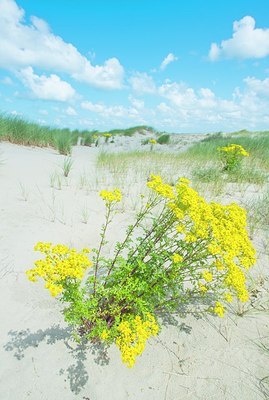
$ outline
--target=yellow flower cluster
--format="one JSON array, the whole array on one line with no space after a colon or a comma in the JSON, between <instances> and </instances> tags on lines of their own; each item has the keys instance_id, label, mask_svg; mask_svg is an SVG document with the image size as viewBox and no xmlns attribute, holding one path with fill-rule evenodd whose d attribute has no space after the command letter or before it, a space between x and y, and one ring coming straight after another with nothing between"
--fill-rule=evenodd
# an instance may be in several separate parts
<instances>
[{"instance_id":1,"label":"yellow flower cluster","mask_svg":"<svg viewBox=\"0 0 269 400\"><path fill-rule=\"evenodd\" d=\"M148 187L156 192L163 197L170 199L174 199L175 197L174 191L172 187L168 184L163 183L161 176L151 175L151 179L150 180L147 184Z\"/></svg>"},{"instance_id":2,"label":"yellow flower cluster","mask_svg":"<svg viewBox=\"0 0 269 400\"><path fill-rule=\"evenodd\" d=\"M219 317L223 318L224 316L225 310L223 305L218 301L217 301L215 305L214 309L215 315L216 313Z\"/></svg>"},{"instance_id":3,"label":"yellow flower cluster","mask_svg":"<svg viewBox=\"0 0 269 400\"><path fill-rule=\"evenodd\" d=\"M103 190L100 192L100 196L106 203L119 202L121 201L122 197L121 191L119 189L115 189L112 191Z\"/></svg>"},{"instance_id":4,"label":"yellow flower cluster","mask_svg":"<svg viewBox=\"0 0 269 400\"><path fill-rule=\"evenodd\" d=\"M109 138L113 135L112 134L108 133L104 133L103 136L107 138Z\"/></svg>"},{"instance_id":5,"label":"yellow flower cluster","mask_svg":"<svg viewBox=\"0 0 269 400\"><path fill-rule=\"evenodd\" d=\"M145 320L143 321L140 316L136 316L133 320L123 321L119 324L118 329L119 335L116 340L116 344L121 352L121 356L122 360L127 366L131 368L135 363L137 356L141 355L145 347L146 342L149 337L157 335L159 328L154 317L148 313Z\"/></svg>"},{"instance_id":6,"label":"yellow flower cluster","mask_svg":"<svg viewBox=\"0 0 269 400\"><path fill-rule=\"evenodd\" d=\"M105 329L104 329L101 334L100 338L105 341L106 340L109 338L109 334L107 330Z\"/></svg>"},{"instance_id":7,"label":"yellow flower cluster","mask_svg":"<svg viewBox=\"0 0 269 400\"><path fill-rule=\"evenodd\" d=\"M229 293L225 293L224 296L225 301L229 303L232 303L233 299L232 295Z\"/></svg>"},{"instance_id":8,"label":"yellow flower cluster","mask_svg":"<svg viewBox=\"0 0 269 400\"><path fill-rule=\"evenodd\" d=\"M205 281L207 282L211 282L213 280L213 276L212 273L207 270L205 270L202 275Z\"/></svg>"},{"instance_id":9,"label":"yellow flower cluster","mask_svg":"<svg viewBox=\"0 0 269 400\"><path fill-rule=\"evenodd\" d=\"M155 139L151 139L150 138L149 143L154 145L158 143L157 142Z\"/></svg>"},{"instance_id":10,"label":"yellow flower cluster","mask_svg":"<svg viewBox=\"0 0 269 400\"><path fill-rule=\"evenodd\" d=\"M202 293L206 293L208 290L208 289L204 284L200 283L199 284L199 288Z\"/></svg>"},{"instance_id":11,"label":"yellow flower cluster","mask_svg":"<svg viewBox=\"0 0 269 400\"><path fill-rule=\"evenodd\" d=\"M233 294L243 302L248 300L248 293L246 285L245 271L255 263L255 250L249 239L246 227L246 211L234 203L225 206L214 202L208 203L193 189L189 186L190 182L185 178L181 178L174 187L163 182L161 177L152 175L147 187L149 187L165 199L170 198L166 206L173 211L175 218L176 229L183 239L188 243L194 243L198 241L203 243L203 248L207 250L207 264L209 269L204 271L202 275L206 282L222 282L224 289L231 291L229 301ZM222 314L219 306L214 310L218 315Z\"/></svg>"},{"instance_id":12,"label":"yellow flower cluster","mask_svg":"<svg viewBox=\"0 0 269 400\"><path fill-rule=\"evenodd\" d=\"M45 258L35 262L35 268L25 271L30 281L36 282L38 277L41 277L45 282L45 286L50 292L53 297L54 297L61 293L63 289L63 285L66 280L69 279L81 280L83 277L87 268L89 268L92 264L87 255L89 252L88 248L83 249L81 253L78 253L76 249L71 249L66 246L59 244L54 246L50 243L38 242L34 248L35 250L45 254Z\"/></svg>"},{"instance_id":13,"label":"yellow flower cluster","mask_svg":"<svg viewBox=\"0 0 269 400\"><path fill-rule=\"evenodd\" d=\"M240 145L234 144L232 144L230 145L219 148L218 147L218 151L226 153L232 153L236 155L245 156L249 156L249 153Z\"/></svg>"},{"instance_id":14,"label":"yellow flower cluster","mask_svg":"<svg viewBox=\"0 0 269 400\"><path fill-rule=\"evenodd\" d=\"M172 261L176 264L177 264L183 261L183 257L180 255L176 253L172 256Z\"/></svg>"}]
</instances>

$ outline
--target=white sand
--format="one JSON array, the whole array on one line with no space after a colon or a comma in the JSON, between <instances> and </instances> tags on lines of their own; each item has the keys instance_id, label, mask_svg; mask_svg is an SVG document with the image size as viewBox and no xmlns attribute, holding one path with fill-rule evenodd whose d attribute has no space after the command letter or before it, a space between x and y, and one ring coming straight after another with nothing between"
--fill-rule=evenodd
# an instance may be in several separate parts
<instances>
[{"instance_id":1,"label":"white sand","mask_svg":"<svg viewBox=\"0 0 269 400\"><path fill-rule=\"evenodd\" d=\"M31 268L38 255L32 250L36 241L52 241L56 243L63 243L80 248L84 246L95 247L99 241L98 236L103 219L103 204L98 195L96 179L97 173L95 163L98 148L74 147L73 154L74 164L67 186L64 182L61 190L51 189L49 176L62 165L63 157L50 149L27 148L0 142L5 162L0 168L0 287L1 293L0 320L0 400L54 400L58 399L113 400L181 400L203 399L251 400L264 398L259 386L259 380L269 374L269 357L260 351L256 344L261 337L268 336L268 314L251 309L242 318L232 314L222 319L210 317L208 322L190 316L185 319L177 319L174 325L168 324L157 338L150 341L133 369L128 369L121 363L119 351L113 345L106 355L99 354L96 349L76 346L69 340L68 328L63 321L59 305L40 284L33 284L26 279L25 270ZM114 241L122 235L128 218L126 214L117 216L117 222L110 234ZM260 250L257 274L268 276L268 259ZM262 236L254 239L258 248L262 249ZM88 184L83 177L85 172Z\"/></svg>"}]
</instances>

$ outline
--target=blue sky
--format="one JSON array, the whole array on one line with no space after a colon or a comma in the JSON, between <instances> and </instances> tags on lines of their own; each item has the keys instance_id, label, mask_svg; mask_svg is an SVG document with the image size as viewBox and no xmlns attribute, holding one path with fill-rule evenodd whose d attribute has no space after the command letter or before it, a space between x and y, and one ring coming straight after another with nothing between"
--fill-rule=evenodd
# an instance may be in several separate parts
<instances>
[{"instance_id":1,"label":"blue sky","mask_svg":"<svg viewBox=\"0 0 269 400\"><path fill-rule=\"evenodd\" d=\"M49 125L82 129L97 129L101 130L145 124L170 132L200 132L231 131L239 129L262 130L269 129L269 0L238 0L234 2L199 0L180 1L170 0L59 0L55 1L13 0L0 0L0 111Z\"/></svg>"}]
</instances>

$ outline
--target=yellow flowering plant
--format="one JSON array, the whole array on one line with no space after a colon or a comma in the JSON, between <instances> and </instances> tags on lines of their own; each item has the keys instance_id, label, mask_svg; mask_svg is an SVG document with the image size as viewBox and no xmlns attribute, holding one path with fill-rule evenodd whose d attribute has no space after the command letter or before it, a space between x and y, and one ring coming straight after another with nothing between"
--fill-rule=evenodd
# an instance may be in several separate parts
<instances>
[{"instance_id":1,"label":"yellow flowering plant","mask_svg":"<svg viewBox=\"0 0 269 400\"><path fill-rule=\"evenodd\" d=\"M244 157L248 157L249 153L240 145L235 144L231 144L226 146L218 148L219 153L220 153L222 164L223 162L223 170L229 172L233 171L237 169L241 166L242 160Z\"/></svg>"},{"instance_id":2,"label":"yellow flowering plant","mask_svg":"<svg viewBox=\"0 0 269 400\"><path fill-rule=\"evenodd\" d=\"M152 151L154 146L158 143L157 142L155 139L149 139L148 143L150 144L150 150Z\"/></svg>"},{"instance_id":3,"label":"yellow flowering plant","mask_svg":"<svg viewBox=\"0 0 269 400\"><path fill-rule=\"evenodd\" d=\"M237 299L242 302L249 300L245 274L255 262L255 251L249 239L246 227L246 211L234 203L225 206L214 202L208 202L191 187L188 179L180 178L174 186L165 183L160 176L152 175L147 185L150 190L149 198L145 199L134 221L127 229L125 238L120 242L116 243L113 256L109 258L103 256L103 249L109 227L118 204L122 197L120 190L101 191L100 195L105 204L106 215L98 248L92 250L92 261L88 260L87 249L78 252L61 245L53 246L49 243L38 244L35 248L45 254L45 259L35 263L35 268L27 272L28 277L34 282L38 276L44 279L46 288L65 304L64 311L65 320L74 328L74 333L78 339L82 337L92 341L98 340L108 345L115 343L121 353L122 361L129 367L133 366L137 357L142 353L149 338L156 335L160 328L161 316L171 313L190 312L208 312L223 317L228 304Z\"/></svg>"},{"instance_id":4,"label":"yellow flowering plant","mask_svg":"<svg viewBox=\"0 0 269 400\"><path fill-rule=\"evenodd\" d=\"M108 143L108 139L112 137L112 134L108 133L104 133L103 136L105 139L105 143Z\"/></svg>"}]
</instances>

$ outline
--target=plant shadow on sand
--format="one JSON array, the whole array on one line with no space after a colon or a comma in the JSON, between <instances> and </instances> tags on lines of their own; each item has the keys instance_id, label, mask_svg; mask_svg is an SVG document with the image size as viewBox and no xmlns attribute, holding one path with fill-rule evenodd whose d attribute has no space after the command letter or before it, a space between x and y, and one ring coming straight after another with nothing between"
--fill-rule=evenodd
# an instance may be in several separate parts
<instances>
[{"instance_id":1,"label":"plant shadow on sand","mask_svg":"<svg viewBox=\"0 0 269 400\"><path fill-rule=\"evenodd\" d=\"M69 366L65 369L61 369L59 372L60 375L65 375L69 382L70 388L73 393L78 394L84 387L89 379L89 375L86 368L85 363L89 350L94 356L94 361L100 365L105 365L109 363L109 358L105 346L99 343L95 344L84 343L78 344L74 341L70 341L71 336L71 332L70 328L63 328L58 325L54 325L48 329L42 330L40 329L32 333L29 329L18 331L11 330L8 334L11 339L4 345L4 349L7 351L13 352L13 355L18 361L25 357L26 350L31 347L37 347L42 342L51 345L55 344L60 341L63 341L68 351L74 359L74 363Z\"/></svg>"},{"instance_id":2,"label":"plant shadow on sand","mask_svg":"<svg viewBox=\"0 0 269 400\"><path fill-rule=\"evenodd\" d=\"M60 369L59 374L64 376L69 380L70 390L77 395L85 386L89 379L89 375L85 364L87 357L87 353L90 352L94 357L94 361L99 365L105 365L109 364L109 359L106 347L100 343L95 343L83 342L79 344L72 340L70 340L72 331L69 327L63 328L58 324L44 330L40 329L35 332L31 332L29 329L17 331L12 330L8 333L10 340L3 346L6 351L12 352L14 357L18 360L24 359L28 348L37 348L40 343L44 342L49 345L53 345L61 341L64 343L68 351L74 359L74 363L70 365L65 369ZM183 322L180 323L176 317L163 314L164 315L160 315L163 325L173 325L178 327L180 331L190 334L192 328ZM162 341L158 342L163 345ZM170 349L166 346L167 350Z\"/></svg>"}]
</instances>

